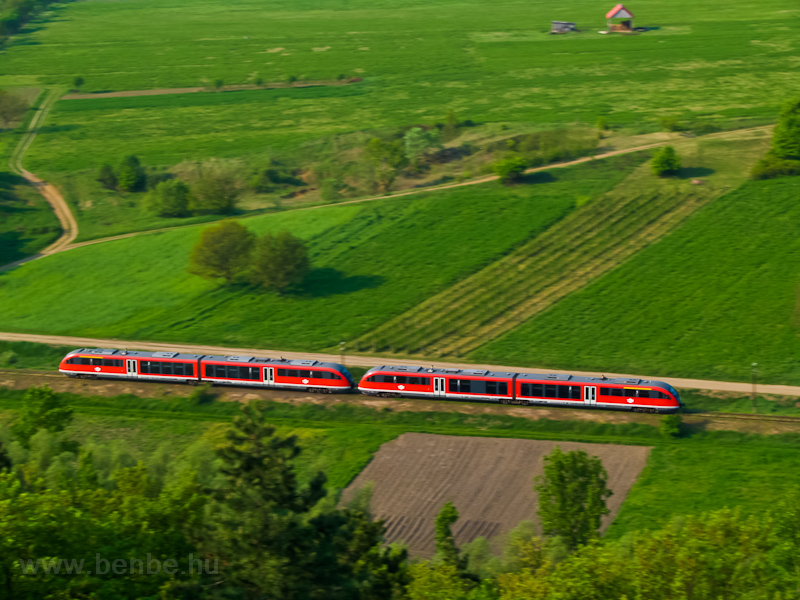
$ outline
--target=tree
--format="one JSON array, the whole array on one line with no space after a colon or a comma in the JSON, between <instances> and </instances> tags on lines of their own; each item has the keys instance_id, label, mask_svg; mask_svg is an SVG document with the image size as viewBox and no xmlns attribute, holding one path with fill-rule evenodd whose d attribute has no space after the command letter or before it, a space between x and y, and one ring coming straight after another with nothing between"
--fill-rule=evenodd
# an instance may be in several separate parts
<instances>
[{"instance_id":1,"label":"tree","mask_svg":"<svg viewBox=\"0 0 800 600\"><path fill-rule=\"evenodd\" d=\"M227 434L227 442L219 451L226 485L213 496L210 525L203 539L203 547L217 556L226 567L225 577L212 582L218 596L274 600L310 598L337 600L388 600L399 595L405 583L403 575L405 555L380 547L383 524L369 522L363 513L337 509L320 503L326 495L324 474L318 472L305 487L298 483L293 462L302 453L296 438L275 436L275 428L265 423L260 405L250 403L244 407Z\"/></svg>"},{"instance_id":2,"label":"tree","mask_svg":"<svg viewBox=\"0 0 800 600\"><path fill-rule=\"evenodd\" d=\"M755 179L766 179L775 177L800 175L800 98L785 102L780 114L779 122L774 131L771 149L752 169L751 176Z\"/></svg>"},{"instance_id":3,"label":"tree","mask_svg":"<svg viewBox=\"0 0 800 600\"><path fill-rule=\"evenodd\" d=\"M97 178L97 181L101 183L105 189L116 190L117 186L117 178L113 168L110 164L106 163L100 167Z\"/></svg>"},{"instance_id":4,"label":"tree","mask_svg":"<svg viewBox=\"0 0 800 600\"><path fill-rule=\"evenodd\" d=\"M0 90L0 121L2 121L4 129L9 127L13 123L21 119L27 110L28 106L22 99L4 90Z\"/></svg>"},{"instance_id":5,"label":"tree","mask_svg":"<svg viewBox=\"0 0 800 600\"><path fill-rule=\"evenodd\" d=\"M18 419L10 428L19 441L25 448L29 447L30 438L39 430L45 430L51 433L56 433L62 431L71 423L73 416L73 409L67 405L65 401L54 393L48 386L32 387L27 390L23 398L23 406Z\"/></svg>"},{"instance_id":6,"label":"tree","mask_svg":"<svg viewBox=\"0 0 800 600\"><path fill-rule=\"evenodd\" d=\"M427 131L420 127L414 127L407 131L404 137L405 154L414 170L418 170L419 166L420 160L427 152L431 148L440 146L438 132L436 131Z\"/></svg>"},{"instance_id":7,"label":"tree","mask_svg":"<svg viewBox=\"0 0 800 600\"><path fill-rule=\"evenodd\" d=\"M250 280L253 284L277 291L282 292L302 282L310 269L310 263L305 242L285 230L275 235L270 233L258 239L255 244L250 275Z\"/></svg>"},{"instance_id":8,"label":"tree","mask_svg":"<svg viewBox=\"0 0 800 600\"><path fill-rule=\"evenodd\" d=\"M153 212L162 217L182 217L188 215L191 196L189 187L182 181L178 179L170 179L158 183L149 193L146 200L147 207Z\"/></svg>"},{"instance_id":9,"label":"tree","mask_svg":"<svg viewBox=\"0 0 800 600\"><path fill-rule=\"evenodd\" d=\"M538 512L545 535L560 536L571 550L585 544L596 537L601 524L601 517L609 513L605 500L613 494L607 487L607 473L598 457L589 457L584 451L562 452L559 446L545 458L544 475L536 478L535 490L539 493L539 503Z\"/></svg>"},{"instance_id":10,"label":"tree","mask_svg":"<svg viewBox=\"0 0 800 600\"><path fill-rule=\"evenodd\" d=\"M373 180L381 192L388 193L401 169L408 164L402 140L386 141L379 138L373 138L366 145L364 155Z\"/></svg>"},{"instance_id":11,"label":"tree","mask_svg":"<svg viewBox=\"0 0 800 600\"><path fill-rule=\"evenodd\" d=\"M73 89L78 90L84 85L85 81L83 77L81 76L75 76L72 81L72 83Z\"/></svg>"},{"instance_id":12,"label":"tree","mask_svg":"<svg viewBox=\"0 0 800 600\"><path fill-rule=\"evenodd\" d=\"M521 179L527 167L527 162L522 156L514 155L497 161L493 166L493 170L503 184L507 185Z\"/></svg>"},{"instance_id":13,"label":"tree","mask_svg":"<svg viewBox=\"0 0 800 600\"><path fill-rule=\"evenodd\" d=\"M454 565L446 564L433 565L427 562L411 565L409 569L411 581L407 588L408 594L408 600L463 600L467 597L470 587L459 575L458 571Z\"/></svg>"},{"instance_id":14,"label":"tree","mask_svg":"<svg viewBox=\"0 0 800 600\"><path fill-rule=\"evenodd\" d=\"M132 192L144 190L146 183L146 174L138 158L134 154L124 158L117 172L117 186L121 191Z\"/></svg>"},{"instance_id":15,"label":"tree","mask_svg":"<svg viewBox=\"0 0 800 600\"><path fill-rule=\"evenodd\" d=\"M800 97L786 102L782 108L779 119L779 123L775 128L773 136L771 153L778 159L789 160L800 160Z\"/></svg>"},{"instance_id":16,"label":"tree","mask_svg":"<svg viewBox=\"0 0 800 600\"><path fill-rule=\"evenodd\" d=\"M676 174L682 165L680 159L673 146L666 146L656 151L651 162L651 168L654 174L658 176L663 177Z\"/></svg>"},{"instance_id":17,"label":"tree","mask_svg":"<svg viewBox=\"0 0 800 600\"><path fill-rule=\"evenodd\" d=\"M459 519L459 512L452 503L448 501L442 507L435 520L435 531L436 557L438 561L459 568L464 568L463 559L459 555L459 550L455 543L451 527Z\"/></svg>"},{"instance_id":18,"label":"tree","mask_svg":"<svg viewBox=\"0 0 800 600\"><path fill-rule=\"evenodd\" d=\"M442 139L447 142L452 140L458 137L458 120L454 112L451 108L447 113L445 123L442 129Z\"/></svg>"},{"instance_id":19,"label":"tree","mask_svg":"<svg viewBox=\"0 0 800 600\"><path fill-rule=\"evenodd\" d=\"M241 188L237 179L230 171L216 167L209 167L202 170L198 179L193 183L192 188L193 201L191 207L194 211L213 214L229 214L234 212L241 193Z\"/></svg>"},{"instance_id":20,"label":"tree","mask_svg":"<svg viewBox=\"0 0 800 600\"><path fill-rule=\"evenodd\" d=\"M224 87L224 80L223 80L219 78L214 80L213 84L216 91L221 91Z\"/></svg>"},{"instance_id":21,"label":"tree","mask_svg":"<svg viewBox=\"0 0 800 600\"><path fill-rule=\"evenodd\" d=\"M236 221L225 221L217 225L206 229L202 233L200 239L193 248L190 257L190 265L188 271L193 274L209 279L223 278L228 286L242 274L249 262L254 240L254 234Z\"/></svg>"}]
</instances>

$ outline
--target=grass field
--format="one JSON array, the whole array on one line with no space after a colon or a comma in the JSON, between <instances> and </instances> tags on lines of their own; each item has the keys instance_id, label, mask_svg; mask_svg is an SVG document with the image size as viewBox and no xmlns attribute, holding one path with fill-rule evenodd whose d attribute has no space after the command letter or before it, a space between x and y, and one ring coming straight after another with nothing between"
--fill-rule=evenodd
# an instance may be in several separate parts
<instances>
[{"instance_id":1,"label":"grass field","mask_svg":"<svg viewBox=\"0 0 800 600\"><path fill-rule=\"evenodd\" d=\"M800 186L799 179L787 178L763 182L750 182L703 209L671 236L646 249L622 267L505 336L478 349L472 356L476 360L504 360L520 364L667 375L729 380L749 380L752 362L758 363L759 379L773 383L800 384L800 308L800 264L796 258L800 249L800 206L797 202Z\"/></svg>"},{"instance_id":2,"label":"grass field","mask_svg":"<svg viewBox=\"0 0 800 600\"><path fill-rule=\"evenodd\" d=\"M766 150L766 132L757 131L752 139L716 139L683 141L675 144L685 166L676 178L660 179L652 174L649 163L640 164L630 175L603 195L594 197L547 231L486 268L364 336L364 341L375 340L379 349L402 349L407 353L432 353L432 349L443 355L461 356L551 307L562 299L630 259L635 253L670 233L700 208L743 182L750 167ZM643 162L649 153L628 156L634 164ZM691 179L703 176L704 186L692 185ZM400 327L407 322L415 322L415 327Z\"/></svg>"},{"instance_id":3,"label":"grass field","mask_svg":"<svg viewBox=\"0 0 800 600\"><path fill-rule=\"evenodd\" d=\"M124 90L199 85L220 78L231 84L256 80L275 81L289 75L328 80L340 75L364 77L363 83L348 87L242 91L153 97L61 101L29 155L31 170L74 171L134 152L150 164L174 164L186 158L241 155L268 150L276 153L331 133L441 122L449 109L475 122L561 124L578 122L593 125L598 115L607 115L612 125L654 129L663 113L727 126L773 119L782 98L797 92L794 31L800 19L791 0L725 5L659 0L637 10L637 23L654 29L638 36L603 36L605 8L587 0L580 0L557 10L545 2L471 0L424 2L341 0L278 2L200 0L140 0L134 3L84 2L57 6L49 17L29 28L3 55L0 84L38 83L68 85L75 74L86 78L86 90ZM562 36L547 35L551 19L576 20L584 33Z\"/></svg>"},{"instance_id":4,"label":"grass field","mask_svg":"<svg viewBox=\"0 0 800 600\"><path fill-rule=\"evenodd\" d=\"M189 251L202 229L190 228L107 243L100 252L90 246L49 257L0 276L0 326L6 330L82 334L103 337L203 341L264 347L309 349L335 346L377 326L388 318L405 311L533 237L572 210L578 198L602 194L634 167L624 158L559 170L546 182L505 188L495 183L354 205L281 213L244 220L257 233L287 229L309 241L313 269L300 293L283 297L242 288L225 289L186 273ZM52 311L52 297L59 297L59 311Z\"/></svg>"},{"instance_id":5,"label":"grass field","mask_svg":"<svg viewBox=\"0 0 800 600\"><path fill-rule=\"evenodd\" d=\"M692 514L724 507L741 506L746 513L762 510L777 498L800 484L795 466L800 456L800 435L758 436L722 431L698 431L683 440L663 441L654 426L639 424L616 425L582 421L535 421L511 416L446 413L377 411L351 405L327 406L312 404L294 405L274 402L266 404L266 418L284 434L297 434L307 447L298 464L303 478L320 468L327 471L332 488L344 488L369 461L380 445L406 432L485 437L553 440L654 446L647 467L631 491L608 535L616 538L636 529L657 527L676 514ZM118 440L142 459L162 445L179 453L202 435L214 443L220 442L225 426L238 411L237 404L224 402L196 405L185 399L145 399L129 396L94 398L67 395L78 416L70 432L84 440ZM0 420L9 422L20 405L22 392L0 388Z\"/></svg>"}]
</instances>

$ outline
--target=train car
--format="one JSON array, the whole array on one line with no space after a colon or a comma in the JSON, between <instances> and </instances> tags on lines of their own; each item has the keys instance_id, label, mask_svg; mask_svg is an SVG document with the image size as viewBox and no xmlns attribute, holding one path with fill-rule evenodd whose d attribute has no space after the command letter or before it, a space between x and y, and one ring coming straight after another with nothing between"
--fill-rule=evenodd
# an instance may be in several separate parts
<instances>
[{"instance_id":1,"label":"train car","mask_svg":"<svg viewBox=\"0 0 800 600\"><path fill-rule=\"evenodd\" d=\"M355 384L348 370L342 365L312 360L296 360L261 358L246 356L213 356L189 354L174 352L147 352L112 349L77 349L67 354L60 364L59 371L70 377L97 379L102 378L113 378L177 382L195 385L206 382L216 385L233 385L272 388L295 389L314 392L339 393L351 391Z\"/></svg>"},{"instance_id":2,"label":"train car","mask_svg":"<svg viewBox=\"0 0 800 600\"><path fill-rule=\"evenodd\" d=\"M199 362L203 355L185 354L174 352L147 352L110 349L77 349L67 354L59 366L59 371L71 377L96 379L101 378L133 379L197 384L200 378Z\"/></svg>"},{"instance_id":3,"label":"train car","mask_svg":"<svg viewBox=\"0 0 800 600\"><path fill-rule=\"evenodd\" d=\"M650 412L669 413L676 412L682 405L679 395L675 388L664 382L629 378L582 377L565 374L542 374L520 373L516 376L515 395L515 404L539 404L561 406L573 406L629 410L636 412Z\"/></svg>"},{"instance_id":4,"label":"train car","mask_svg":"<svg viewBox=\"0 0 800 600\"><path fill-rule=\"evenodd\" d=\"M355 384L348 370L341 364L311 360L296 360L261 358L246 356L204 356L201 361L202 380L222 385L249 385L263 387L303 390L311 392L340 393L351 391Z\"/></svg>"},{"instance_id":5,"label":"train car","mask_svg":"<svg viewBox=\"0 0 800 600\"><path fill-rule=\"evenodd\" d=\"M364 394L388 397L427 397L466 400L478 400L502 402L513 399L513 383L514 373L496 372L473 369L440 369L411 366L381 366L370 369L361 380L358 389Z\"/></svg>"},{"instance_id":6,"label":"train car","mask_svg":"<svg viewBox=\"0 0 800 600\"><path fill-rule=\"evenodd\" d=\"M666 382L627 378L581 377L565 374L541 374L493 372L482 370L437 369L412 366L381 366L368 370L357 387L364 394L388 397L421 397L499 402L503 404L564 406L628 410L639 412L674 413L682 406L678 392Z\"/></svg>"}]
</instances>

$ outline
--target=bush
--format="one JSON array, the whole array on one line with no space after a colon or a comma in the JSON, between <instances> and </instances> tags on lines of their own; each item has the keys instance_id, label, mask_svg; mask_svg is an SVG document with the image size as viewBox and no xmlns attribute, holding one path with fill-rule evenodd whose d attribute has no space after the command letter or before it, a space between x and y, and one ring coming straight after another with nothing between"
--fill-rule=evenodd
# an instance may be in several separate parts
<instances>
[{"instance_id":1,"label":"bush","mask_svg":"<svg viewBox=\"0 0 800 600\"><path fill-rule=\"evenodd\" d=\"M101 183L104 188L111 190L117 190L117 178L111 165L107 164L103 164L98 173L97 181Z\"/></svg>"},{"instance_id":2,"label":"bush","mask_svg":"<svg viewBox=\"0 0 800 600\"><path fill-rule=\"evenodd\" d=\"M18 362L18 358L15 352L10 350L0 354L0 367L9 367L14 364Z\"/></svg>"},{"instance_id":3,"label":"bush","mask_svg":"<svg viewBox=\"0 0 800 600\"><path fill-rule=\"evenodd\" d=\"M119 190L129 192L142 191L146 186L146 174L139 160L134 154L123 159L117 174L117 186Z\"/></svg>"},{"instance_id":4,"label":"bush","mask_svg":"<svg viewBox=\"0 0 800 600\"><path fill-rule=\"evenodd\" d=\"M767 179L784 176L795 176L800 175L800 160L781 159L772 154L768 154L767 156L758 161L751 171L751 177L756 180Z\"/></svg>"},{"instance_id":5,"label":"bush","mask_svg":"<svg viewBox=\"0 0 800 600\"><path fill-rule=\"evenodd\" d=\"M187 399L194 405L198 405L208 404L212 402L216 399L217 395L212 389L212 384L202 384L204 385L197 386L191 393Z\"/></svg>"},{"instance_id":6,"label":"bush","mask_svg":"<svg viewBox=\"0 0 800 600\"><path fill-rule=\"evenodd\" d=\"M190 192L189 188L182 180L175 179L160 182L148 195L147 200L147 205L150 210L162 217L181 217L189 215Z\"/></svg>"},{"instance_id":7,"label":"bush","mask_svg":"<svg viewBox=\"0 0 800 600\"><path fill-rule=\"evenodd\" d=\"M204 169L197 180L192 186L192 209L199 212L211 214L230 214L234 212L241 192L239 182L233 173L225 169L212 167Z\"/></svg>"},{"instance_id":8,"label":"bush","mask_svg":"<svg viewBox=\"0 0 800 600\"><path fill-rule=\"evenodd\" d=\"M659 428L659 433L664 437L670 439L679 437L681 433L682 417L678 414L669 414L661 417Z\"/></svg>"},{"instance_id":9,"label":"bush","mask_svg":"<svg viewBox=\"0 0 800 600\"><path fill-rule=\"evenodd\" d=\"M661 177L675 174L680 169L681 163L680 159L673 146L666 146L656 152L651 162L651 167L654 174Z\"/></svg>"},{"instance_id":10,"label":"bush","mask_svg":"<svg viewBox=\"0 0 800 600\"><path fill-rule=\"evenodd\" d=\"M519 180L524 173L527 167L527 162L520 156L514 156L502 159L494 163L493 170L503 184L509 184Z\"/></svg>"},{"instance_id":11,"label":"bush","mask_svg":"<svg viewBox=\"0 0 800 600\"><path fill-rule=\"evenodd\" d=\"M664 131L675 132L683 130L683 126L676 116L664 116L659 118L659 123Z\"/></svg>"}]
</instances>

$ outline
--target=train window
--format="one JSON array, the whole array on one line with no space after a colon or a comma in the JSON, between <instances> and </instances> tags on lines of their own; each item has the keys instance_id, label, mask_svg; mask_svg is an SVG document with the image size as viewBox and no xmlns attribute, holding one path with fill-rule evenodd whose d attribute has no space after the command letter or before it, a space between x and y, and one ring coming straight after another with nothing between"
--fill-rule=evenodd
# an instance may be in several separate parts
<instances>
[{"instance_id":1,"label":"train window","mask_svg":"<svg viewBox=\"0 0 800 600\"><path fill-rule=\"evenodd\" d=\"M189 376L194 376L194 365L191 363L185 363L184 366L184 375Z\"/></svg>"},{"instance_id":2,"label":"train window","mask_svg":"<svg viewBox=\"0 0 800 600\"><path fill-rule=\"evenodd\" d=\"M395 376L395 382L399 384L404 384L408 383L408 377L406 376Z\"/></svg>"},{"instance_id":3,"label":"train window","mask_svg":"<svg viewBox=\"0 0 800 600\"><path fill-rule=\"evenodd\" d=\"M579 400L582 398L582 390L581 386L572 386L572 399Z\"/></svg>"},{"instance_id":4,"label":"train window","mask_svg":"<svg viewBox=\"0 0 800 600\"><path fill-rule=\"evenodd\" d=\"M460 380L459 383L459 388L460 392L471 393L472 389L472 384L474 383L470 380Z\"/></svg>"},{"instance_id":5,"label":"train window","mask_svg":"<svg viewBox=\"0 0 800 600\"><path fill-rule=\"evenodd\" d=\"M448 391L451 392L458 392L459 390L458 380L454 379L450 379L448 383Z\"/></svg>"},{"instance_id":6,"label":"train window","mask_svg":"<svg viewBox=\"0 0 800 600\"><path fill-rule=\"evenodd\" d=\"M173 364L168 362L166 362L162 364L161 369L162 374L172 375L173 373Z\"/></svg>"},{"instance_id":7,"label":"train window","mask_svg":"<svg viewBox=\"0 0 800 600\"><path fill-rule=\"evenodd\" d=\"M556 386L552 384L544 384L544 392L543 396L547 398L557 398L557 393Z\"/></svg>"},{"instance_id":8,"label":"train window","mask_svg":"<svg viewBox=\"0 0 800 600\"><path fill-rule=\"evenodd\" d=\"M531 384L526 383L522 383L520 387L520 395L525 396L530 396L532 395L531 388Z\"/></svg>"},{"instance_id":9,"label":"train window","mask_svg":"<svg viewBox=\"0 0 800 600\"><path fill-rule=\"evenodd\" d=\"M645 398L650 398L651 396L650 390L638 390L638 397Z\"/></svg>"},{"instance_id":10,"label":"train window","mask_svg":"<svg viewBox=\"0 0 800 600\"><path fill-rule=\"evenodd\" d=\"M572 399L571 388L573 386L563 385L558 386L559 390L559 398L564 399Z\"/></svg>"},{"instance_id":11,"label":"train window","mask_svg":"<svg viewBox=\"0 0 800 600\"><path fill-rule=\"evenodd\" d=\"M497 394L497 383L499 382L493 381L487 381L486 384L486 389L485 393L490 394Z\"/></svg>"},{"instance_id":12,"label":"train window","mask_svg":"<svg viewBox=\"0 0 800 600\"><path fill-rule=\"evenodd\" d=\"M498 382L498 394L503 395L508 395L508 383L506 382Z\"/></svg>"}]
</instances>

